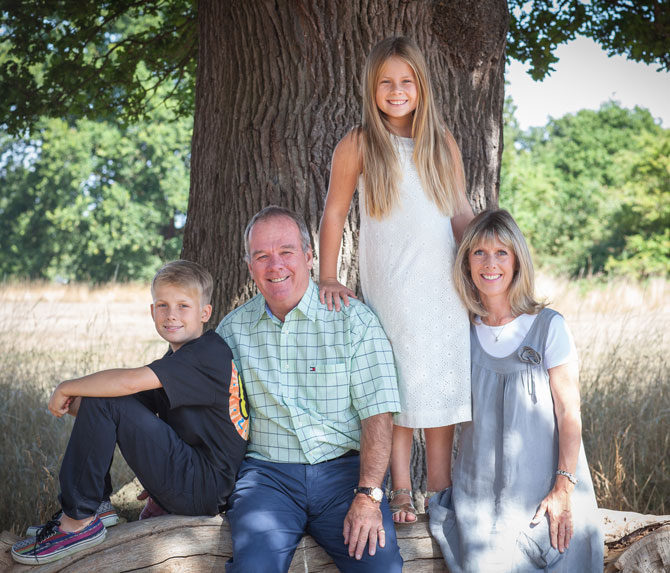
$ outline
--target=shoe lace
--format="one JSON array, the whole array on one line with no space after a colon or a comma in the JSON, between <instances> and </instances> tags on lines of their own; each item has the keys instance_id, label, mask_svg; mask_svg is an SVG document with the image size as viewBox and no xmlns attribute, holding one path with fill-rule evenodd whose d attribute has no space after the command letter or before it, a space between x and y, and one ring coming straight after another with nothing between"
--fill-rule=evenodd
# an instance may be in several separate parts
<instances>
[{"instance_id":1,"label":"shoe lace","mask_svg":"<svg viewBox=\"0 0 670 573\"><path fill-rule=\"evenodd\" d=\"M58 519L60 516L60 512L56 512L49 521L38 530L36 534L35 552L38 545L43 541L54 534L57 530L58 526L60 526L60 520Z\"/></svg>"}]
</instances>

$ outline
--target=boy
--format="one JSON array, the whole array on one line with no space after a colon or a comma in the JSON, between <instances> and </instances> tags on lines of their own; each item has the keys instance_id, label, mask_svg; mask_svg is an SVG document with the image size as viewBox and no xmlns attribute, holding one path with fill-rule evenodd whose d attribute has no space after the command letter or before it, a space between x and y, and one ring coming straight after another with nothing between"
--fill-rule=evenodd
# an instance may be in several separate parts
<instances>
[{"instance_id":1,"label":"boy","mask_svg":"<svg viewBox=\"0 0 670 573\"><path fill-rule=\"evenodd\" d=\"M60 470L60 501L62 509L45 525L37 528L35 535L12 546L12 557L20 563L35 564L48 563L102 542L107 532L100 514L111 524L116 523L116 515L108 501L111 490L109 470L116 445L151 497L149 501L159 506L159 511L149 510L149 514L168 512L186 515L217 514L222 510L232 489L237 471L245 455L248 432L248 418L242 389L228 345L213 331L203 334L203 327L211 315L212 277L204 268L193 262L178 260L165 264L153 278L151 312L158 334L169 343L170 349L164 357L140 368L107 370L60 383L49 400L49 410L58 418L67 413L77 416Z\"/></svg>"}]
</instances>

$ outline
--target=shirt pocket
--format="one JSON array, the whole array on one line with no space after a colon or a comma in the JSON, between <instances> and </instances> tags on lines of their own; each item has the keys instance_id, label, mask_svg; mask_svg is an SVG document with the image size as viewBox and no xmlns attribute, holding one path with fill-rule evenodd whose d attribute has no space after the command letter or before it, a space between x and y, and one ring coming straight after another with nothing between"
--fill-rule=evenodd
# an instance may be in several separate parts
<instances>
[{"instance_id":1,"label":"shirt pocket","mask_svg":"<svg viewBox=\"0 0 670 573\"><path fill-rule=\"evenodd\" d=\"M309 408L323 414L329 414L345 410L351 405L350 388L350 382L346 364L342 363L318 363L308 366L305 378L305 394Z\"/></svg>"}]
</instances>

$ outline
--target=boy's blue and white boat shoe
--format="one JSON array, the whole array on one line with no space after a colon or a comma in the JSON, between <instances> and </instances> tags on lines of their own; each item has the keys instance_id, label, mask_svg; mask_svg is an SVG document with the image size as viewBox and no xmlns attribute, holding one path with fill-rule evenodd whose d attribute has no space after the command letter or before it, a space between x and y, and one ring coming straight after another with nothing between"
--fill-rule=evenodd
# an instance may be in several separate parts
<instances>
[{"instance_id":1,"label":"boy's blue and white boat shoe","mask_svg":"<svg viewBox=\"0 0 670 573\"><path fill-rule=\"evenodd\" d=\"M33 565L49 563L102 543L106 535L106 530L100 518L96 516L90 524L80 531L74 532L66 532L59 529L60 522L56 520L51 520L37 532L36 536L15 543L11 550L12 558L19 563Z\"/></svg>"},{"instance_id":2,"label":"boy's blue and white boat shoe","mask_svg":"<svg viewBox=\"0 0 670 573\"><path fill-rule=\"evenodd\" d=\"M97 509L96 513L106 528L116 525L119 521L119 517L115 508L109 500L101 502ZM25 532L25 536L28 537L36 536L38 531L44 527L44 525L36 525L34 526L29 526ZM62 514L62 510L54 514L51 520L59 521Z\"/></svg>"}]
</instances>

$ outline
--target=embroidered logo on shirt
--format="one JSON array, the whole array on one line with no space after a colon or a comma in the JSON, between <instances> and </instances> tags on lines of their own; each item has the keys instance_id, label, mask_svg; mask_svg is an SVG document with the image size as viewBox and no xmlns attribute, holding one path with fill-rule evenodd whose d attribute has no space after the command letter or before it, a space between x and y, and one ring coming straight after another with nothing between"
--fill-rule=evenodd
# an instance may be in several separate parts
<instances>
[{"instance_id":1,"label":"embroidered logo on shirt","mask_svg":"<svg viewBox=\"0 0 670 573\"><path fill-rule=\"evenodd\" d=\"M244 393L243 385L241 377L238 372L234 363L232 363L232 371L229 392L230 396L229 403L229 412L231 420L238 433L243 439L247 440L249 433L249 419L247 405Z\"/></svg>"}]
</instances>

